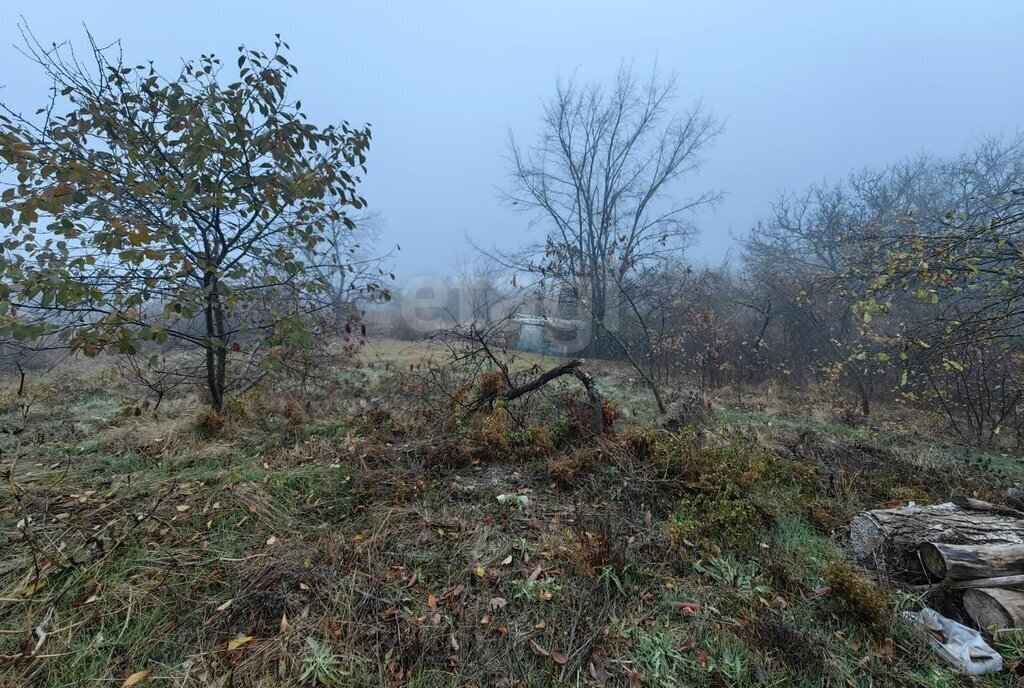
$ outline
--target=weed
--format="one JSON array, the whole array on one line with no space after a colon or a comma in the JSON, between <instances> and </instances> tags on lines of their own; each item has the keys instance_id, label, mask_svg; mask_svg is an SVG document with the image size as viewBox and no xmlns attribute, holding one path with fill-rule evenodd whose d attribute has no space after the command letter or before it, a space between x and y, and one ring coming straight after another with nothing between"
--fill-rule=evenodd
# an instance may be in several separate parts
<instances>
[{"instance_id":1,"label":"weed","mask_svg":"<svg viewBox=\"0 0 1024 688\"><path fill-rule=\"evenodd\" d=\"M216 436L224 429L225 423L223 415L211 409L207 409L200 414L196 420L195 425L198 432L204 437L208 438Z\"/></svg>"},{"instance_id":2,"label":"weed","mask_svg":"<svg viewBox=\"0 0 1024 688\"><path fill-rule=\"evenodd\" d=\"M307 683L316 688L320 686L329 687L342 685L344 675L340 668L338 658L327 644L322 644L313 637L306 637L308 650L303 660L303 669L298 681L302 683Z\"/></svg>"},{"instance_id":3,"label":"weed","mask_svg":"<svg viewBox=\"0 0 1024 688\"><path fill-rule=\"evenodd\" d=\"M831 591L828 599L837 612L875 631L881 630L892 619L893 600L892 595L874 583L862 577L846 563L838 559L832 559L825 566L822 575L825 584Z\"/></svg>"},{"instance_id":4,"label":"weed","mask_svg":"<svg viewBox=\"0 0 1024 688\"><path fill-rule=\"evenodd\" d=\"M550 601L561 588L561 586L554 577L548 576L531 580L516 580L512 582L513 597L516 599L529 602L545 602Z\"/></svg>"},{"instance_id":5,"label":"weed","mask_svg":"<svg viewBox=\"0 0 1024 688\"><path fill-rule=\"evenodd\" d=\"M568 454L555 457L550 461L549 472L553 481L564 488L573 485L579 473L587 467L595 463L600 455L600 451L593 448L575 449Z\"/></svg>"},{"instance_id":6,"label":"weed","mask_svg":"<svg viewBox=\"0 0 1024 688\"><path fill-rule=\"evenodd\" d=\"M627 452L636 460L642 462L653 462L662 452L657 433L653 431L632 426L624 432L621 442Z\"/></svg>"}]
</instances>

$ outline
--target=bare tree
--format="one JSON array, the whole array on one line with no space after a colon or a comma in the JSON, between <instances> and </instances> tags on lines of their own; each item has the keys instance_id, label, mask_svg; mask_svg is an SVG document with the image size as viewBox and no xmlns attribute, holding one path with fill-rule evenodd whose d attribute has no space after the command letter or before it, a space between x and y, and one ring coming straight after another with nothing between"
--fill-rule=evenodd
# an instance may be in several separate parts
<instances>
[{"instance_id":1,"label":"bare tree","mask_svg":"<svg viewBox=\"0 0 1024 688\"><path fill-rule=\"evenodd\" d=\"M390 290L383 286L386 281L394 281L395 275L387 271L386 261L393 253L377 251L377 245L385 223L378 212L361 210L347 215L349 222L337 221L329 222L322 233L320 242L313 246L297 245L296 250L304 257L309 271L317 274L328 287L328 298L332 309L331 319L334 327L341 328L347 324L357 301L388 301L391 297Z\"/></svg>"},{"instance_id":2,"label":"bare tree","mask_svg":"<svg viewBox=\"0 0 1024 688\"><path fill-rule=\"evenodd\" d=\"M559 83L554 97L544 104L541 136L536 146L524 148L510 134L511 187L506 196L513 205L530 213L547 228L545 240L515 256L505 256L506 265L558 282L587 314L591 331L590 351L601 356L620 346L614 331L615 302L631 304L639 275L649 266L679 253L691 237L690 213L717 200L719 193L706 192L679 202L671 193L677 181L699 170L703 153L723 129L718 121L704 111L700 101L681 111L673 110L677 86L674 77L661 78L655 69L647 80L640 79L631 67L622 67L610 87L596 84ZM651 382L643 365L637 369Z\"/></svg>"},{"instance_id":3,"label":"bare tree","mask_svg":"<svg viewBox=\"0 0 1024 688\"><path fill-rule=\"evenodd\" d=\"M486 326L490 324L502 314L497 312L506 295L500 285L502 267L485 256L478 255L471 259L459 259L455 266L458 294L459 323L471 322Z\"/></svg>"}]
</instances>

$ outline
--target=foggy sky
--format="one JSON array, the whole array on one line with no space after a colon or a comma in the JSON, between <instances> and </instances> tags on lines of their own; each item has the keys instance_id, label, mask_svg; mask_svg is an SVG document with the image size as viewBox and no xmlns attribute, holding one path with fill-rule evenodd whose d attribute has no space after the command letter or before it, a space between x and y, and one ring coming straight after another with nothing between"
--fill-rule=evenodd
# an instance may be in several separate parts
<instances>
[{"instance_id":1,"label":"foggy sky","mask_svg":"<svg viewBox=\"0 0 1024 688\"><path fill-rule=\"evenodd\" d=\"M473 1L258 2L254 1L96 2L1 0L0 17L0 98L31 113L45 102L47 84L39 71L16 51L18 16L23 15L43 43L70 39L82 46L84 22L101 42L120 38L129 65L152 59L166 74L176 71L181 59L217 52L231 67L237 44L271 50L274 32L283 34L301 71L292 90L316 124L371 122L373 138L363 193L386 222L381 245L401 244L395 264L401 281L426 272L449 273L457 257L470 255L464 238L512 249L528 230L529 218L502 204L498 189L507 185L506 142L509 128L525 143L537 134L541 99L552 93L557 75L610 79L624 59L646 73L655 64L679 75L680 107L696 97L726 122L726 131L709 154L702 173L678 188L682 198L710 189L727 192L723 202L697 219L702 234L690 257L716 263L728 254L734 234L745 234L779 192L928 150L939 155L954 155L985 134L1012 134L1022 129L1024 110L1024 0L883 0L743 2Z\"/></svg>"}]
</instances>

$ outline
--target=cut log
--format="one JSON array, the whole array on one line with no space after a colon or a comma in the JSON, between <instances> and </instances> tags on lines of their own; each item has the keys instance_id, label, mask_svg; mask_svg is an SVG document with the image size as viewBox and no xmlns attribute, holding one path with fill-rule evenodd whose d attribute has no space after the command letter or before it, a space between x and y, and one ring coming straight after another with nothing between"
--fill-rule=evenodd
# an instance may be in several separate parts
<instances>
[{"instance_id":1,"label":"cut log","mask_svg":"<svg viewBox=\"0 0 1024 688\"><path fill-rule=\"evenodd\" d=\"M1024 592L999 588L967 589L963 595L963 604L965 609L979 629L991 631L1014 628L1024 628Z\"/></svg>"},{"instance_id":2,"label":"cut log","mask_svg":"<svg viewBox=\"0 0 1024 688\"><path fill-rule=\"evenodd\" d=\"M957 581L953 581L951 587L954 589L995 588L1024 589L1024 575L1011 575L1006 576ZM932 589L932 585L920 586L925 589Z\"/></svg>"},{"instance_id":3,"label":"cut log","mask_svg":"<svg viewBox=\"0 0 1024 688\"><path fill-rule=\"evenodd\" d=\"M1012 544L995 545L955 544L935 542L921 544L918 550L921 561L930 576L940 579L948 578L956 581L1024 574L1024 545Z\"/></svg>"},{"instance_id":4,"label":"cut log","mask_svg":"<svg viewBox=\"0 0 1024 688\"><path fill-rule=\"evenodd\" d=\"M965 508L951 502L932 506L912 506L863 512L854 518L850 526L849 551L858 564L877 571L884 577L895 577L910 581L926 579L925 573L918 558L918 547L925 542L981 545L996 544L1024 544L1024 519L992 510Z\"/></svg>"}]
</instances>

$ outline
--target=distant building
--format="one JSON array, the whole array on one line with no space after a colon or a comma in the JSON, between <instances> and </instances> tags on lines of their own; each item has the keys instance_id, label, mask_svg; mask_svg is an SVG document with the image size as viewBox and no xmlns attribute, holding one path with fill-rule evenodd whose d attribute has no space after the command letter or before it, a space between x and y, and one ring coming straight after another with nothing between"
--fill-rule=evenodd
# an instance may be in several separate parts
<instances>
[{"instance_id":1,"label":"distant building","mask_svg":"<svg viewBox=\"0 0 1024 688\"><path fill-rule=\"evenodd\" d=\"M567 356L571 350L575 349L582 323L577 320L551 318L536 316L516 315L512 320L518 327L518 336L516 340L516 349L523 351L530 351L552 356Z\"/></svg>"}]
</instances>

